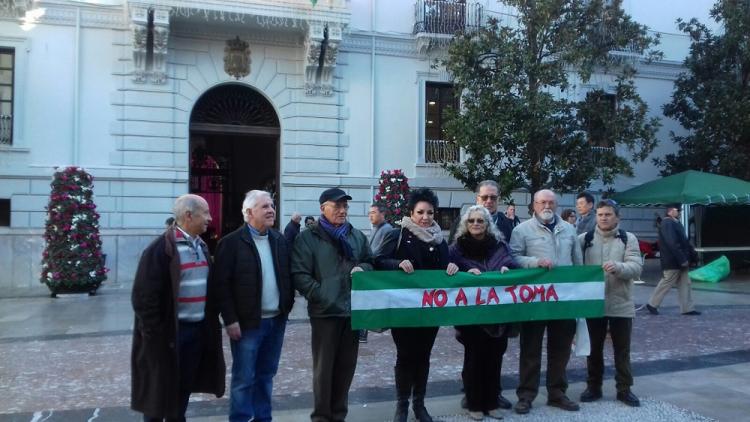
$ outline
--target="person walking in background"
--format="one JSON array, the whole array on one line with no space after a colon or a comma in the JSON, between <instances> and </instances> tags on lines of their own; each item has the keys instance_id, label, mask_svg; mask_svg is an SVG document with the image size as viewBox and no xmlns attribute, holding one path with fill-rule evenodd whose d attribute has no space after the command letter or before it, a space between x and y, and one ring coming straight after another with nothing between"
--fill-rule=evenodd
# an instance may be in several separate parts
<instances>
[{"instance_id":1,"label":"person walking in background","mask_svg":"<svg viewBox=\"0 0 750 422\"><path fill-rule=\"evenodd\" d=\"M601 398L604 369L603 348L608 331L612 340L616 373L615 377L617 394L616 399L634 408L640 406L640 401L631 391L633 380L630 362L630 348L633 319L635 315L632 287L634 279L639 279L642 269L642 260L636 236L619 228L619 209L613 200L603 200L598 203L595 210L597 225L595 230L582 234L578 238L586 265L601 265L605 275L605 309L603 318L588 318L587 323L590 339L590 353L587 359L587 387L580 397L580 402L592 402Z\"/></svg>"},{"instance_id":2,"label":"person walking in background","mask_svg":"<svg viewBox=\"0 0 750 422\"><path fill-rule=\"evenodd\" d=\"M226 368L223 356L218 293L209 276L211 271L208 248L200 237L206 230L211 220L208 203L200 196L189 194L176 198L173 211L176 222L144 250L139 261L132 290L132 304L135 316L131 360L131 409L143 413L143 421L184 421L191 392L210 393L220 397L224 394Z\"/></svg>"},{"instance_id":3,"label":"person walking in background","mask_svg":"<svg viewBox=\"0 0 750 422\"><path fill-rule=\"evenodd\" d=\"M304 222L304 229L308 229L315 224L315 217L313 216L306 216Z\"/></svg>"},{"instance_id":4,"label":"person walking in background","mask_svg":"<svg viewBox=\"0 0 750 422\"><path fill-rule=\"evenodd\" d=\"M311 342L313 366L313 388L314 406L310 420L322 422L344 421L348 412L348 393L356 367L359 343L356 333L351 326L351 275L355 272L373 270L373 262L366 236L347 221L348 203L352 198L339 188L331 188L322 192L319 198L321 215L317 223L311 225L308 230L301 233L295 242L292 255L292 275L295 287L307 299L311 333Z\"/></svg>"},{"instance_id":5,"label":"person walking in background","mask_svg":"<svg viewBox=\"0 0 750 422\"><path fill-rule=\"evenodd\" d=\"M575 224L577 234L585 233L594 229L596 225L595 211L593 211L594 205L594 199L593 195L587 192L581 192L576 197L576 209L578 212L578 218Z\"/></svg>"},{"instance_id":6,"label":"person walking in background","mask_svg":"<svg viewBox=\"0 0 750 422\"><path fill-rule=\"evenodd\" d=\"M400 227L389 232L379 254L375 258L378 269L389 270L401 270L408 274L416 270L431 270L444 269L449 276L458 272L458 267L453 263L449 262L448 245L443 237L442 230L434 220L435 210L438 206L438 198L431 189L423 188L412 191L409 197L407 207L410 214L401 220ZM406 422L408 415L409 398L412 397L412 406L416 420L422 422L431 422L432 418L425 407L424 403L429 373L431 352L439 327L421 327L417 328L392 328L391 332L397 351L395 375L397 402L394 418L394 422Z\"/></svg>"},{"instance_id":7,"label":"person walking in background","mask_svg":"<svg viewBox=\"0 0 750 422\"><path fill-rule=\"evenodd\" d=\"M301 221L302 217L300 213L294 212L291 217L289 222L286 226L284 230L283 235L286 240L287 244L291 247L293 245L295 238L299 235L301 227Z\"/></svg>"},{"instance_id":8,"label":"person walking in background","mask_svg":"<svg viewBox=\"0 0 750 422\"><path fill-rule=\"evenodd\" d=\"M250 420L264 422L273 420L271 402L273 379L277 372L288 315L292 308L294 298L293 287L290 275L290 255L287 242L281 234L272 228L277 218L271 193L253 189L246 194L242 207L245 224L219 241L215 256L214 280L221 293L221 314L230 342L233 361L229 406L229 422L245 422Z\"/></svg>"},{"instance_id":9,"label":"person walking in background","mask_svg":"<svg viewBox=\"0 0 750 422\"><path fill-rule=\"evenodd\" d=\"M577 219L576 215L575 210L571 209L565 209L561 214L561 219L566 222L567 222L575 227Z\"/></svg>"},{"instance_id":10,"label":"person walking in background","mask_svg":"<svg viewBox=\"0 0 750 422\"><path fill-rule=\"evenodd\" d=\"M547 366L546 385L548 393L547 405L556 407L569 411L578 411L580 407L566 396L567 386L566 367L570 356L571 346L576 329L576 320L542 320L523 322L521 327L520 346L519 385L517 389L518 402L515 406L516 413L525 414L529 412L538 393L542 355L542 344L545 332L547 332ZM517 226L513 231L510 242L510 246L513 256L522 268L549 268L582 264L582 255L575 230L570 224L563 222L555 213L557 206L557 198L553 191L544 189L535 193L533 199L533 217Z\"/></svg>"},{"instance_id":11,"label":"person walking in background","mask_svg":"<svg viewBox=\"0 0 750 422\"><path fill-rule=\"evenodd\" d=\"M483 420L485 414L495 419L502 419L500 409L510 409L511 403L501 395L501 386L500 379L503 356L507 348L509 324L476 325L456 326L457 338L464 346L464 360L462 372L462 379L466 396L466 405L471 419ZM482 206L476 205L469 208L463 215L456 234L456 240L449 248L449 259L457 265L460 271L465 271L477 275L489 271L498 271L502 273L518 266L511 256L509 248L495 225L491 223L491 217L488 210Z\"/></svg>"},{"instance_id":12,"label":"person walking in background","mask_svg":"<svg viewBox=\"0 0 750 422\"><path fill-rule=\"evenodd\" d=\"M666 206L666 217L660 222L658 239L661 267L663 272L663 276L654 290L646 306L647 310L654 315L659 315L658 308L671 288L676 284L678 289L680 307L682 315L700 315L701 313L695 309L692 297L691 281L688 274L689 261L697 262L697 253L688 240L683 225L679 220L682 204L675 203Z\"/></svg>"},{"instance_id":13,"label":"person walking in background","mask_svg":"<svg viewBox=\"0 0 750 422\"><path fill-rule=\"evenodd\" d=\"M512 227L514 227L521 223L521 222L520 218L516 215L516 206L513 202L509 202L507 205L506 212L505 210L505 215L508 219L512 221ZM506 238L506 242L510 241Z\"/></svg>"},{"instance_id":14,"label":"person walking in background","mask_svg":"<svg viewBox=\"0 0 750 422\"><path fill-rule=\"evenodd\" d=\"M372 227L372 231L369 242L370 248L373 256L376 256L382 247L386 234L393 228L385 219L387 210L384 206L376 204L371 204L368 216ZM364 329L359 331L359 343L367 343L368 335L368 330Z\"/></svg>"}]
</instances>

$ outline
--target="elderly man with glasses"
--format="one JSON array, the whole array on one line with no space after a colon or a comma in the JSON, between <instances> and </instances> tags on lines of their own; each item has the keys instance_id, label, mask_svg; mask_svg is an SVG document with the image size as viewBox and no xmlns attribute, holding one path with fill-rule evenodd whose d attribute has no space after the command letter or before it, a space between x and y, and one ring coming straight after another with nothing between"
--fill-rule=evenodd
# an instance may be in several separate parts
<instances>
[{"instance_id":1,"label":"elderly man with glasses","mask_svg":"<svg viewBox=\"0 0 750 422\"><path fill-rule=\"evenodd\" d=\"M313 364L313 387L314 405L311 421L344 421L348 412L348 393L355 371L358 352L358 333L351 329L351 274L358 271L373 271L373 260L366 236L347 221L348 203L352 198L339 188L332 188L324 191L319 198L321 214L319 220L298 236L293 247L291 271L295 287L307 300L311 329L311 340Z\"/></svg>"},{"instance_id":2,"label":"elderly man with glasses","mask_svg":"<svg viewBox=\"0 0 750 422\"><path fill-rule=\"evenodd\" d=\"M548 394L548 405L571 411L578 411L580 406L566 396L567 386L566 369L576 328L575 320L544 320L522 322L520 344L520 381L517 390L518 401L515 407L516 413L524 414L529 412L538 393L541 366L542 346L545 330L547 331L547 370L546 383ZM545 189L535 193L533 200L533 217L515 227L511 235L510 246L513 255L522 268L529 268L582 265L582 254L575 228L556 215L557 201L555 192Z\"/></svg>"}]
</instances>

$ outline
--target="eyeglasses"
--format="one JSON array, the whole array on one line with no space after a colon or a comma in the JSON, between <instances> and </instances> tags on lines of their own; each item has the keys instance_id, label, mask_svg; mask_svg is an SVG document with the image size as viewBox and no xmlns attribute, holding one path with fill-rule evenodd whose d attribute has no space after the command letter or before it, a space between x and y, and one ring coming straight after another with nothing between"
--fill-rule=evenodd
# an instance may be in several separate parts
<instances>
[{"instance_id":1,"label":"eyeglasses","mask_svg":"<svg viewBox=\"0 0 750 422\"><path fill-rule=\"evenodd\" d=\"M493 202L498 200L498 196L496 195L478 195L478 198L483 201L491 200Z\"/></svg>"},{"instance_id":2,"label":"eyeglasses","mask_svg":"<svg viewBox=\"0 0 750 422\"><path fill-rule=\"evenodd\" d=\"M538 204L544 206L548 206L552 207L555 205L556 201L554 200L551 200L547 201L534 201L535 204Z\"/></svg>"},{"instance_id":3,"label":"eyeglasses","mask_svg":"<svg viewBox=\"0 0 750 422\"><path fill-rule=\"evenodd\" d=\"M480 224L480 225L485 223L485 220L481 218L470 218L466 221L470 224Z\"/></svg>"}]
</instances>

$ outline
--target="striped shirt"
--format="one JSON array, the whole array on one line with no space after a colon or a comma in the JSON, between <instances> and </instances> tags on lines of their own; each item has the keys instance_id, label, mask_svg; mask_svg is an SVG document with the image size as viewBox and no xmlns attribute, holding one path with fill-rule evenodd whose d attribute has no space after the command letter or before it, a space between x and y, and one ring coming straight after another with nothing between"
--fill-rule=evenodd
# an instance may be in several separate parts
<instances>
[{"instance_id":1,"label":"striped shirt","mask_svg":"<svg viewBox=\"0 0 750 422\"><path fill-rule=\"evenodd\" d=\"M178 319L181 321L196 322L203 320L204 316L209 269L207 259L202 251L204 243L199 236L193 237L176 225L175 232L176 247L179 255L180 269L180 278L177 308Z\"/></svg>"}]
</instances>

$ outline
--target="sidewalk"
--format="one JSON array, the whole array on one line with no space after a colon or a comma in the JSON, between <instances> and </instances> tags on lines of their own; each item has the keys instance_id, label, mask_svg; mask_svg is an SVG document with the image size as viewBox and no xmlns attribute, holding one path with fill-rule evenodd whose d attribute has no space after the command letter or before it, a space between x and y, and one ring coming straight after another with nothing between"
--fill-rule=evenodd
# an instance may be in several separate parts
<instances>
[{"instance_id":1,"label":"sidewalk","mask_svg":"<svg viewBox=\"0 0 750 422\"><path fill-rule=\"evenodd\" d=\"M129 291L104 288L98 296L41 297L0 299L0 421L84 421L92 419L115 422L140 420L129 408L129 367L132 315ZM606 351L605 398L600 402L582 405L581 412L570 413L546 407L543 388L529 416L506 413L506 421L571 420L590 421L611 420L674 421L715 419L725 421L743 420L750 411L750 299L750 277L742 273L725 282L710 285L694 283L694 300L704 315L696 317L680 316L675 292L670 292L657 317L640 311L634 322L632 357L635 384L633 391L644 401L641 409L631 409L614 400L611 348ZM279 370L274 387L274 419L278 421L309 421L312 372L309 345L309 330L303 301L299 297L288 326ZM350 421L389 421L393 414L393 366L395 351L389 334L370 333L369 343L361 345L358 366L350 396ZM433 352L427 403L431 413L443 421L466 420L460 407L460 373L463 351L449 326L440 330ZM227 400L197 394L189 409L190 420L211 422L226 421ZM518 370L518 340L513 339L504 358L503 375L504 396L514 401ZM569 396L576 401L584 387L586 358L572 356L568 370L570 382ZM647 284L635 286L636 303L643 304L659 278L658 263L650 260L643 277ZM231 357L225 337L225 355L229 364Z\"/></svg>"}]
</instances>

